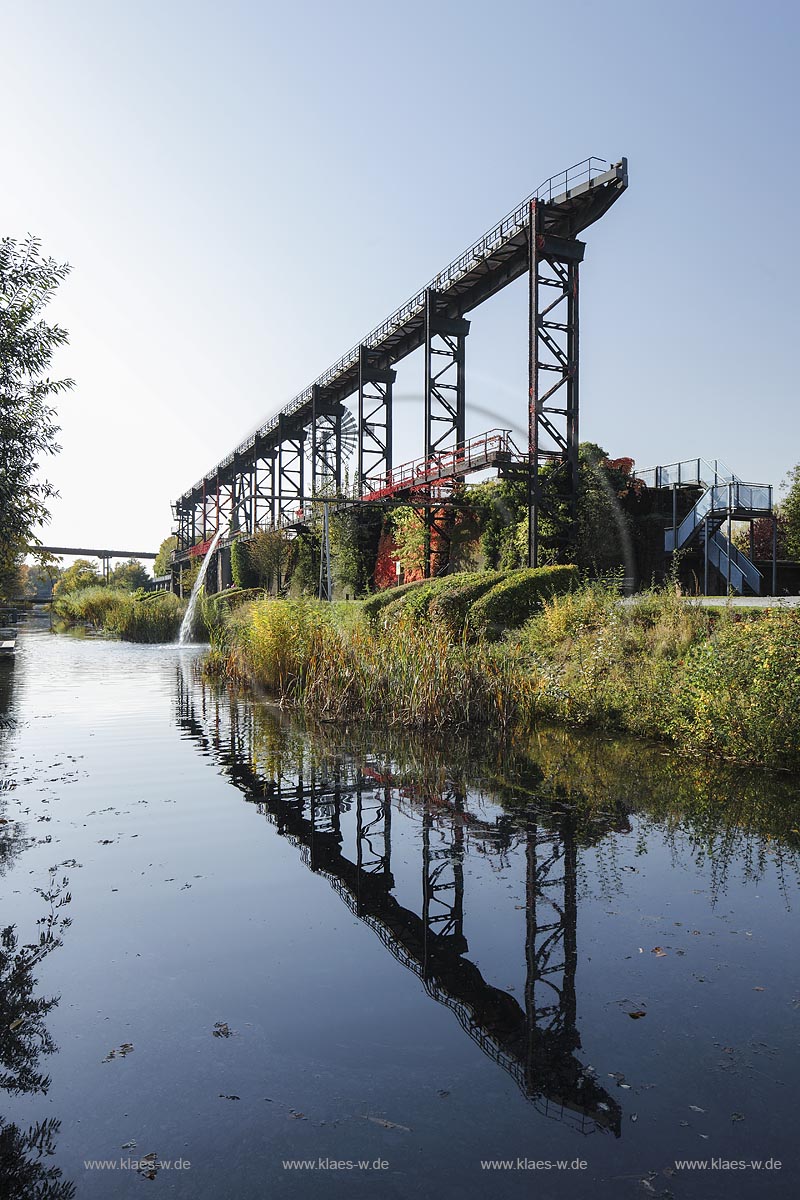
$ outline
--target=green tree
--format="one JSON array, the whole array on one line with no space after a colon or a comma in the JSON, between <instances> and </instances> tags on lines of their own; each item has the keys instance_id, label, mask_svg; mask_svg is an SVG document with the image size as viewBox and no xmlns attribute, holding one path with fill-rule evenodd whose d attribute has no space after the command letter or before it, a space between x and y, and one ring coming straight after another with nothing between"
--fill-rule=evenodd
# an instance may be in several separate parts
<instances>
[{"instance_id":1,"label":"green tree","mask_svg":"<svg viewBox=\"0 0 800 1200\"><path fill-rule=\"evenodd\" d=\"M285 577L292 556L292 547L284 531L279 529L266 529L255 533L246 544L247 563L255 578L250 586L257 584L270 589Z\"/></svg>"},{"instance_id":2,"label":"green tree","mask_svg":"<svg viewBox=\"0 0 800 1200\"><path fill-rule=\"evenodd\" d=\"M54 586L54 595L63 595L92 586L102 585L103 581L97 563L86 559L78 558L65 570Z\"/></svg>"},{"instance_id":3,"label":"green tree","mask_svg":"<svg viewBox=\"0 0 800 1200\"><path fill-rule=\"evenodd\" d=\"M165 575L170 571L172 554L177 547L178 540L176 535L170 535L162 541L156 558L154 562L153 570L154 576L161 576Z\"/></svg>"},{"instance_id":4,"label":"green tree","mask_svg":"<svg viewBox=\"0 0 800 1200\"><path fill-rule=\"evenodd\" d=\"M340 513L332 515L330 521L330 534L332 563L336 581L336 593L354 596L367 594L374 579L375 564L383 519L383 513L376 507L363 506L347 509Z\"/></svg>"},{"instance_id":5,"label":"green tree","mask_svg":"<svg viewBox=\"0 0 800 1200\"><path fill-rule=\"evenodd\" d=\"M390 511L389 518L396 550L396 556L405 574L424 571L425 563L425 524L412 507L400 506Z\"/></svg>"},{"instance_id":6,"label":"green tree","mask_svg":"<svg viewBox=\"0 0 800 1200\"><path fill-rule=\"evenodd\" d=\"M145 587L150 580L150 576L147 570L139 560L131 559L117 566L109 573L109 585L134 592L137 588Z\"/></svg>"},{"instance_id":7,"label":"green tree","mask_svg":"<svg viewBox=\"0 0 800 1200\"><path fill-rule=\"evenodd\" d=\"M780 506L780 513L784 519L786 532L785 539L786 551L791 558L800 560L800 464L796 464L789 472L782 486L787 489Z\"/></svg>"},{"instance_id":8,"label":"green tree","mask_svg":"<svg viewBox=\"0 0 800 1200\"><path fill-rule=\"evenodd\" d=\"M73 386L71 379L53 380L48 375L54 351L68 342L67 331L42 319L43 310L70 269L69 264L58 264L51 258L42 258L40 240L30 235L22 244L11 238L0 239L0 568L21 560L28 546L36 543L35 529L48 518L48 503L55 493L50 483L36 478L43 457L57 453L55 411L50 403L53 397Z\"/></svg>"}]
</instances>

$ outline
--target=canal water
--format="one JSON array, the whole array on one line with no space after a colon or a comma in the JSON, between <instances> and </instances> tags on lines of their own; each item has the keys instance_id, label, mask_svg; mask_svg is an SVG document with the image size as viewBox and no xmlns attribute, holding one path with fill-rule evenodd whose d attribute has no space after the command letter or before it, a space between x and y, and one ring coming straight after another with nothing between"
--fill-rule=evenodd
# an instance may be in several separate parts
<instances>
[{"instance_id":1,"label":"canal water","mask_svg":"<svg viewBox=\"0 0 800 1200\"><path fill-rule=\"evenodd\" d=\"M138 646L60 636L23 630L15 663L0 662L0 1195L100 1200L158 1194L198 1200L280 1197L697 1197L796 1197L800 1000L797 966L800 842L797 781L677 757L658 747L547 728L514 744L338 728L308 729L270 705L203 681L200 648Z\"/></svg>"}]
</instances>

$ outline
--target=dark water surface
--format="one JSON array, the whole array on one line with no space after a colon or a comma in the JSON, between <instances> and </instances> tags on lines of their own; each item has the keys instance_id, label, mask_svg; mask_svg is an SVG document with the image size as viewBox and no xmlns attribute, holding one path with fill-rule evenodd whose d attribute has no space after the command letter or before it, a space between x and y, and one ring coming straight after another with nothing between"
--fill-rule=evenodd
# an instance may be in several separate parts
<instances>
[{"instance_id":1,"label":"dark water surface","mask_svg":"<svg viewBox=\"0 0 800 1200\"><path fill-rule=\"evenodd\" d=\"M158 1194L199 1199L279 1197L786 1197L800 1194L796 1108L799 1067L800 985L797 979L800 819L797 782L678 758L657 748L549 730L505 750L471 740L304 730L268 705L214 689L198 677L199 651L74 639L29 631L14 664L0 662L0 1012L0 1195L102 1198ZM750 1160L780 1160L782 1168L755 1170ZM744 1168L710 1169L719 1159L747 1162ZM708 1160L708 1169L679 1167L680 1160Z\"/></svg>"}]
</instances>

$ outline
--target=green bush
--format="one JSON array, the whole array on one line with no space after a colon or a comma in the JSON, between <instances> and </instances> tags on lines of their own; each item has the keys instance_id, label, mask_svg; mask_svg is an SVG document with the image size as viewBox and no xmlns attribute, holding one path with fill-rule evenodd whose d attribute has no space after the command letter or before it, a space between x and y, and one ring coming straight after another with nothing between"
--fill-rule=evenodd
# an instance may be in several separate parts
<instances>
[{"instance_id":1,"label":"green bush","mask_svg":"<svg viewBox=\"0 0 800 1200\"><path fill-rule=\"evenodd\" d=\"M576 566L551 566L532 569L522 569L513 571L476 601L469 612L469 624L475 632L496 641L507 630L519 628L542 607L544 600L569 591L579 584L579 572Z\"/></svg>"},{"instance_id":2,"label":"green bush","mask_svg":"<svg viewBox=\"0 0 800 1200\"><path fill-rule=\"evenodd\" d=\"M466 586L477 585L487 580L484 590L496 583L501 576L497 573L481 572L463 572L439 576L433 579L420 581L391 590L392 594L381 610L388 617L395 618L401 613L414 619L425 620L432 614L432 607L440 598Z\"/></svg>"},{"instance_id":3,"label":"green bush","mask_svg":"<svg viewBox=\"0 0 800 1200\"><path fill-rule=\"evenodd\" d=\"M800 613L796 610L771 610L755 618L722 620L710 637L693 645L682 662L679 683L672 693L672 735L694 750L726 755L742 761L762 762L781 767L796 767L800 761Z\"/></svg>"},{"instance_id":4,"label":"green bush","mask_svg":"<svg viewBox=\"0 0 800 1200\"><path fill-rule=\"evenodd\" d=\"M489 571L474 575L454 577L454 585L434 596L430 602L429 613L431 618L441 623L452 638L460 638L464 632L471 607L480 598L504 579L507 573L495 571Z\"/></svg>"},{"instance_id":5,"label":"green bush","mask_svg":"<svg viewBox=\"0 0 800 1200\"><path fill-rule=\"evenodd\" d=\"M375 620L381 611L387 606L393 603L413 589L427 585L430 581L422 579L401 585L383 589L368 598L362 605L362 611L368 619Z\"/></svg>"},{"instance_id":6,"label":"green bush","mask_svg":"<svg viewBox=\"0 0 800 1200\"><path fill-rule=\"evenodd\" d=\"M252 567L248 543L241 538L234 541L231 545L231 569L234 585L241 590L254 587L259 583L256 571Z\"/></svg>"}]
</instances>

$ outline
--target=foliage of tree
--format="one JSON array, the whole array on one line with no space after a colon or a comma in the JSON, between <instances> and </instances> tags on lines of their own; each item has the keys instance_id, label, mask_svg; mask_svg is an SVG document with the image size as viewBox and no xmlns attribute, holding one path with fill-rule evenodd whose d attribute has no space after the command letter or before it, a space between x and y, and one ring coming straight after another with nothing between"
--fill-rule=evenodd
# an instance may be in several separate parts
<instances>
[{"instance_id":1,"label":"foliage of tree","mask_svg":"<svg viewBox=\"0 0 800 1200\"><path fill-rule=\"evenodd\" d=\"M165 575L169 572L171 563L171 555L177 547L178 540L176 535L170 535L161 542L157 556L154 562L153 570L154 576L161 576Z\"/></svg>"},{"instance_id":2,"label":"foliage of tree","mask_svg":"<svg viewBox=\"0 0 800 1200\"><path fill-rule=\"evenodd\" d=\"M480 546L487 567L491 569L510 569L521 565L525 562L527 553L527 500L525 484L498 479L485 481L470 488L467 494L470 505L475 515L480 533ZM524 549L519 545L524 539Z\"/></svg>"},{"instance_id":3,"label":"foliage of tree","mask_svg":"<svg viewBox=\"0 0 800 1200\"><path fill-rule=\"evenodd\" d=\"M55 324L48 324L41 314L71 267L42 256L40 239L30 236L20 243L11 238L0 239L0 567L20 559L29 545L36 542L35 529L48 517L48 502L55 493L51 484L36 477L43 457L57 453L54 397L73 386L71 379L53 380L48 373L55 350L68 342L67 331Z\"/></svg>"},{"instance_id":4,"label":"foliage of tree","mask_svg":"<svg viewBox=\"0 0 800 1200\"><path fill-rule=\"evenodd\" d=\"M64 595L87 587L103 585L103 580L97 563L93 560L78 558L69 567L65 569L56 583L54 589L54 595Z\"/></svg>"},{"instance_id":5,"label":"foliage of tree","mask_svg":"<svg viewBox=\"0 0 800 1200\"><path fill-rule=\"evenodd\" d=\"M540 560L543 565L571 562L600 574L629 563L632 557L632 524L630 512L636 506L639 486L633 474L633 460L628 458L611 459L602 447L586 442L579 447L577 521L573 525L571 509L557 463L545 463L540 470L539 479L542 500L539 517ZM528 550L528 511L527 490L524 483L490 479L469 489L468 499L476 515L485 565L491 569L507 570L526 566Z\"/></svg>"},{"instance_id":6,"label":"foliage of tree","mask_svg":"<svg viewBox=\"0 0 800 1200\"><path fill-rule=\"evenodd\" d=\"M411 507L401 506L391 510L389 516L397 557L406 576L424 571L425 561L425 526L417 513Z\"/></svg>"},{"instance_id":7,"label":"foliage of tree","mask_svg":"<svg viewBox=\"0 0 800 1200\"><path fill-rule=\"evenodd\" d=\"M780 512L785 521L786 536L785 540L786 552L791 558L800 560L800 462L789 471L783 485L787 490L780 506Z\"/></svg>"},{"instance_id":8,"label":"foliage of tree","mask_svg":"<svg viewBox=\"0 0 800 1200\"><path fill-rule=\"evenodd\" d=\"M382 524L382 513L375 507L355 507L330 516L330 540L336 592L353 596L362 595L369 591L374 579L374 570Z\"/></svg>"},{"instance_id":9,"label":"foliage of tree","mask_svg":"<svg viewBox=\"0 0 800 1200\"><path fill-rule=\"evenodd\" d=\"M773 550L773 524L770 518L764 517L753 521L753 556L755 560L768 560L772 558ZM782 511L776 510L777 534L777 555L779 559L789 557L787 544L788 540L787 519ZM733 542L737 549L750 556L750 532L748 524L740 524L733 533Z\"/></svg>"},{"instance_id":10,"label":"foliage of tree","mask_svg":"<svg viewBox=\"0 0 800 1200\"><path fill-rule=\"evenodd\" d=\"M55 584L62 574L62 569L58 561L49 555L44 555L40 560L28 567L28 583L32 595L38 598L50 598Z\"/></svg>"},{"instance_id":11,"label":"foliage of tree","mask_svg":"<svg viewBox=\"0 0 800 1200\"><path fill-rule=\"evenodd\" d=\"M261 585L270 590L277 585L278 579L283 579L287 573L292 554L292 547L285 533L277 528L257 532L247 543L247 557L250 569L254 576L253 581L249 586Z\"/></svg>"},{"instance_id":12,"label":"foliage of tree","mask_svg":"<svg viewBox=\"0 0 800 1200\"><path fill-rule=\"evenodd\" d=\"M291 548L293 559L290 588L292 596L318 596L319 585L320 553L319 539L312 533L308 532L295 539Z\"/></svg>"},{"instance_id":13,"label":"foliage of tree","mask_svg":"<svg viewBox=\"0 0 800 1200\"><path fill-rule=\"evenodd\" d=\"M110 586L134 592L137 588L145 587L150 580L150 576L146 568L139 560L131 559L118 565L110 571L108 581Z\"/></svg>"}]
</instances>

